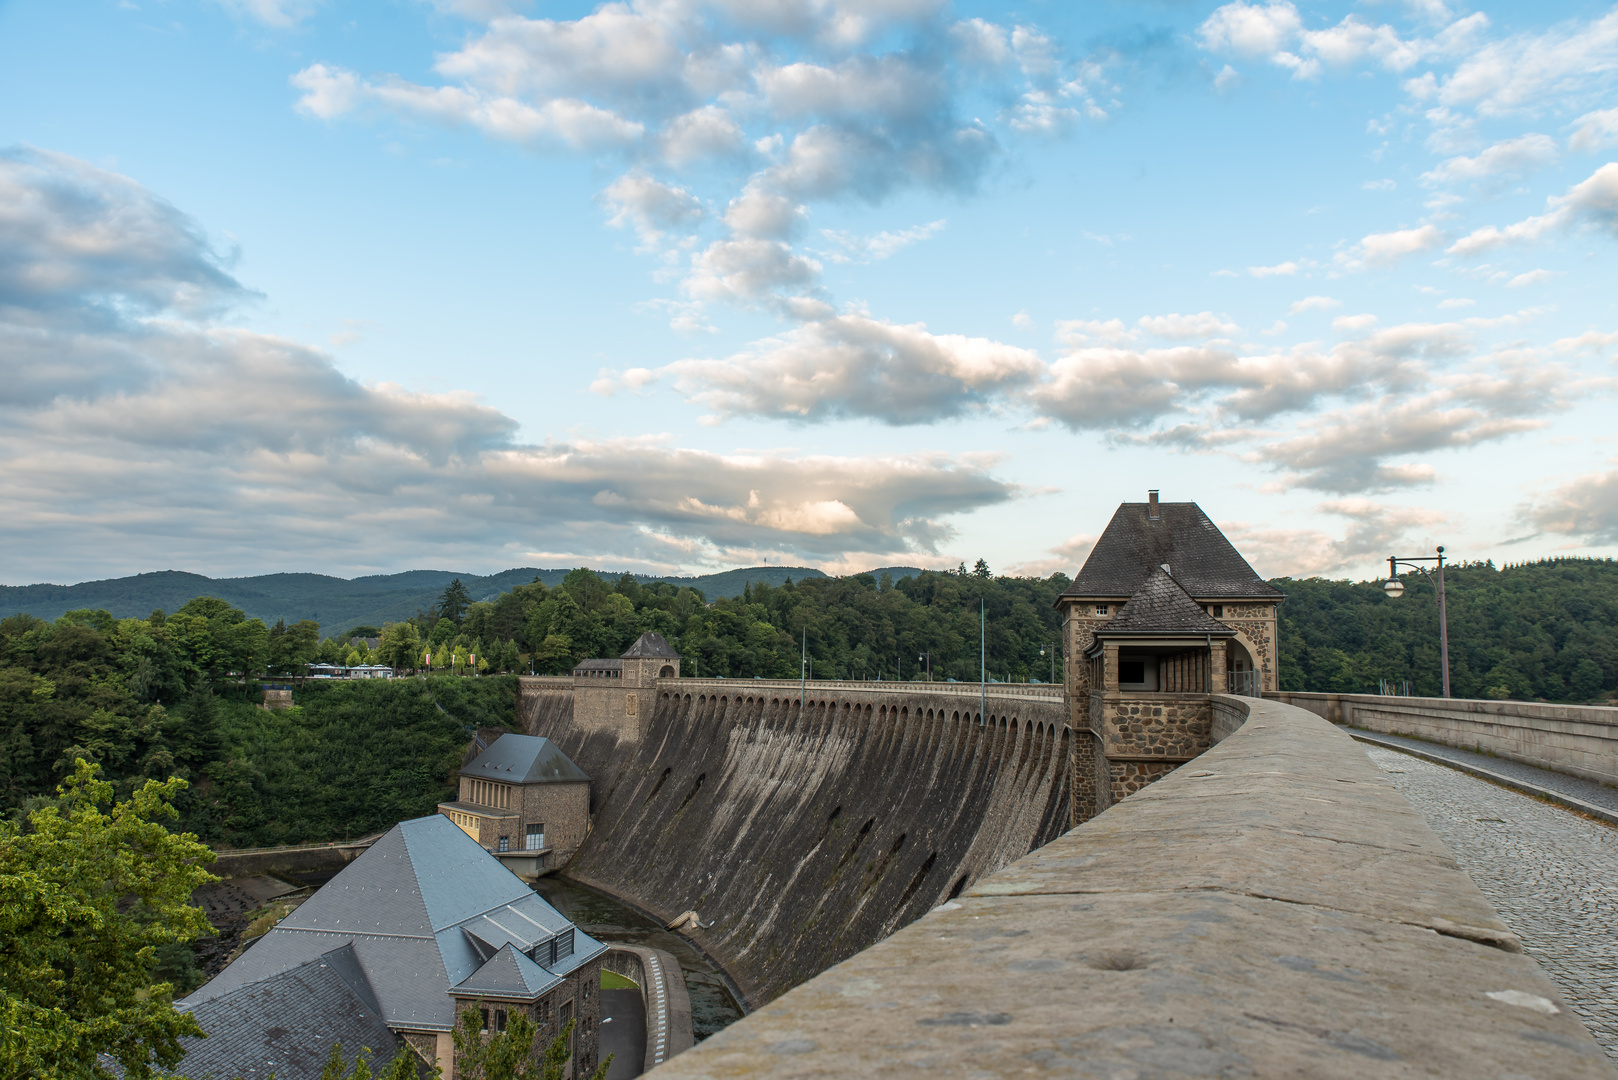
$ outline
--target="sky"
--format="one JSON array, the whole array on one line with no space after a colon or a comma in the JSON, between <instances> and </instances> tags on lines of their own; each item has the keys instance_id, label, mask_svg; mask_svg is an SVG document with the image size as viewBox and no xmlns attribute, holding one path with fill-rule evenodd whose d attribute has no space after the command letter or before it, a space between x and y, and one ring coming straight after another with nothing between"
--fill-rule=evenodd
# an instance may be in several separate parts
<instances>
[{"instance_id":1,"label":"sky","mask_svg":"<svg viewBox=\"0 0 1618 1080\"><path fill-rule=\"evenodd\" d=\"M1072 575L1120 501L1197 501L1263 575L1374 577L1390 554L1502 563L1618 550L1618 5L1541 3L949 3L942 0L353 0L0 0L0 583L72 582L168 568L225 576L304 570L348 577L426 567L481 573L530 564L674 574L774 563L848 573L888 564Z\"/></svg>"}]
</instances>

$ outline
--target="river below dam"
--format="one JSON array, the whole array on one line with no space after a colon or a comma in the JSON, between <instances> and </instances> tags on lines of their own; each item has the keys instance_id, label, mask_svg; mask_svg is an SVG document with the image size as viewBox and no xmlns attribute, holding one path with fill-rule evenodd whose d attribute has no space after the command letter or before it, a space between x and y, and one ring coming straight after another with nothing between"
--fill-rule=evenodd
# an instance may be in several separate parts
<instances>
[{"instance_id":1,"label":"river below dam","mask_svg":"<svg viewBox=\"0 0 1618 1080\"><path fill-rule=\"evenodd\" d=\"M548 874L532 885L539 895L587 933L599 940L661 949L673 955L680 964L690 996L694 1038L699 1042L740 1018L742 1011L720 970L686 939L662 928L660 924L607 895L571 880Z\"/></svg>"}]
</instances>

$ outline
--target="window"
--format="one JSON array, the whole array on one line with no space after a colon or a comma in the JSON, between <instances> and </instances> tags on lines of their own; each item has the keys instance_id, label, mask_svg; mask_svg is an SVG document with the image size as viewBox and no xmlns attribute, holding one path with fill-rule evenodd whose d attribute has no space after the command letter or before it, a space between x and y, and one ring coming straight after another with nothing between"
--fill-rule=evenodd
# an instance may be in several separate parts
<instances>
[{"instance_id":1,"label":"window","mask_svg":"<svg viewBox=\"0 0 1618 1080\"><path fill-rule=\"evenodd\" d=\"M529 851L542 850L545 846L545 827L543 823L531 823L526 826L525 847Z\"/></svg>"},{"instance_id":2,"label":"window","mask_svg":"<svg viewBox=\"0 0 1618 1080\"><path fill-rule=\"evenodd\" d=\"M510 852L510 837L506 835L498 836L498 851L503 852Z\"/></svg>"},{"instance_id":3,"label":"window","mask_svg":"<svg viewBox=\"0 0 1618 1080\"><path fill-rule=\"evenodd\" d=\"M498 1033L506 1030L507 1022L507 1014L505 1009L496 1009L494 1013L495 1029Z\"/></svg>"},{"instance_id":4,"label":"window","mask_svg":"<svg viewBox=\"0 0 1618 1080\"><path fill-rule=\"evenodd\" d=\"M549 1000L539 1002L537 1013L539 1023L542 1025L549 1022L551 1004Z\"/></svg>"},{"instance_id":5,"label":"window","mask_svg":"<svg viewBox=\"0 0 1618 1080\"><path fill-rule=\"evenodd\" d=\"M1140 684L1145 682L1145 661L1120 661L1119 666L1119 683L1124 684Z\"/></svg>"},{"instance_id":6,"label":"window","mask_svg":"<svg viewBox=\"0 0 1618 1080\"><path fill-rule=\"evenodd\" d=\"M1110 610L1110 605L1106 604L1097 604L1095 607L1095 615L1108 615Z\"/></svg>"},{"instance_id":7,"label":"window","mask_svg":"<svg viewBox=\"0 0 1618 1080\"><path fill-rule=\"evenodd\" d=\"M485 1032L489 1032L489 1024L490 1016L488 1008L480 1008L479 1011L481 1015L481 1031Z\"/></svg>"},{"instance_id":8,"label":"window","mask_svg":"<svg viewBox=\"0 0 1618 1080\"><path fill-rule=\"evenodd\" d=\"M1223 618L1224 614L1224 610L1223 605L1212 605L1211 612L1212 617L1218 619Z\"/></svg>"}]
</instances>

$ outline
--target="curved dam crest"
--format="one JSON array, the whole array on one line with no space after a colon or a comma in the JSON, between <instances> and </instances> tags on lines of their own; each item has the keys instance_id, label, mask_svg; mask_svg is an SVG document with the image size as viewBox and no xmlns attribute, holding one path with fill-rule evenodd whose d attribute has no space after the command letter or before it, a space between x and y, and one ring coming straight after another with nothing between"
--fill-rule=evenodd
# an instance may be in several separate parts
<instances>
[{"instance_id":1,"label":"curved dam crest","mask_svg":"<svg viewBox=\"0 0 1618 1080\"><path fill-rule=\"evenodd\" d=\"M669 921L695 910L702 923L684 932L726 970L752 1009L881 939L972 884L1059 835L1068 825L1068 737L1063 699L1002 691L988 695L988 723L978 723L976 693L811 684L801 710L798 682L742 685L683 679L660 680L649 713L629 723L601 724L576 718L571 680L525 679L519 714L525 732L550 738L592 778L593 829L566 869L567 875Z\"/></svg>"}]
</instances>

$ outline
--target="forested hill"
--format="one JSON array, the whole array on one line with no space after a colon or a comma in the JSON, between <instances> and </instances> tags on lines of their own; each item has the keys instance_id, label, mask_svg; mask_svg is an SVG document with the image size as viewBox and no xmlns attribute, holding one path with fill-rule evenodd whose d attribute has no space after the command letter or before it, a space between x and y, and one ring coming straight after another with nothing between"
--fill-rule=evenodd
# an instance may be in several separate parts
<instances>
[{"instance_id":1,"label":"forested hill","mask_svg":"<svg viewBox=\"0 0 1618 1080\"><path fill-rule=\"evenodd\" d=\"M164 571L70 585L0 586L0 617L21 612L51 621L72 610L105 610L116 618L145 617L155 610L175 611L198 596L216 597L269 624L312 620L330 637L360 625L380 626L409 618L430 608L451 580L461 579L473 600L493 599L517 585L540 581L554 587L571 571L564 569L517 568L485 577L430 569L350 579L318 574L289 573L220 579L179 571ZM636 577L641 582L667 582L700 590L709 600L740 595L749 582L778 585L787 580L825 576L818 568L763 566L692 577ZM919 568L895 568L873 571L898 576L920 574Z\"/></svg>"},{"instance_id":2,"label":"forested hill","mask_svg":"<svg viewBox=\"0 0 1618 1080\"><path fill-rule=\"evenodd\" d=\"M1590 702L1611 697L1618 684L1618 563L1610 559L1557 559L1497 568L1487 563L1447 567L1446 584L1453 697ZM1439 625L1434 583L1419 574L1405 574L1405 596L1391 601L1377 582L1277 579L1271 582L1288 595L1281 609L1281 681L1284 689L1338 692L1375 692L1380 680L1409 681L1414 694L1431 697L1440 694Z\"/></svg>"}]
</instances>

